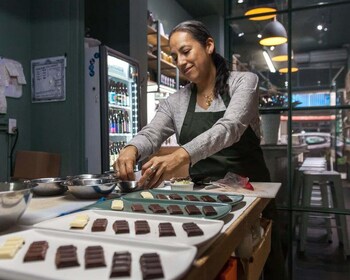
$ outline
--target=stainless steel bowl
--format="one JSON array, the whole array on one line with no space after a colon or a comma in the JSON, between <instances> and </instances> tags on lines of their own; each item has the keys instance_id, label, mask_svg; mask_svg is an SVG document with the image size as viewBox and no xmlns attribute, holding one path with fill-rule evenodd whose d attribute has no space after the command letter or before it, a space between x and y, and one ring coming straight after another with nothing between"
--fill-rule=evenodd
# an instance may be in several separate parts
<instances>
[{"instance_id":1,"label":"stainless steel bowl","mask_svg":"<svg viewBox=\"0 0 350 280\"><path fill-rule=\"evenodd\" d=\"M65 180L61 178L41 178L39 179L34 179L30 181L33 185L33 192L35 195L42 196L60 195L66 192L68 188L62 184Z\"/></svg>"},{"instance_id":2,"label":"stainless steel bowl","mask_svg":"<svg viewBox=\"0 0 350 280\"><path fill-rule=\"evenodd\" d=\"M64 182L63 185L67 186L70 193L77 198L86 199L93 199L101 197L106 196L111 193L114 189L116 185L117 181L112 179L101 178L89 179L83 179L77 178L75 179L71 179Z\"/></svg>"},{"instance_id":3,"label":"stainless steel bowl","mask_svg":"<svg viewBox=\"0 0 350 280\"><path fill-rule=\"evenodd\" d=\"M139 186L137 181L119 181L118 180L117 185L121 193L128 193L138 191L142 189L144 189L143 188Z\"/></svg>"},{"instance_id":4,"label":"stainless steel bowl","mask_svg":"<svg viewBox=\"0 0 350 280\"><path fill-rule=\"evenodd\" d=\"M98 179L103 177L106 175L100 174L78 174L80 175L68 176L67 175L67 179L71 180L76 179Z\"/></svg>"},{"instance_id":5,"label":"stainless steel bowl","mask_svg":"<svg viewBox=\"0 0 350 280\"><path fill-rule=\"evenodd\" d=\"M32 185L28 182L16 182L8 183L0 182L0 231L7 229L17 223L17 220L20 218L27 208L30 201L32 197Z\"/></svg>"}]
</instances>

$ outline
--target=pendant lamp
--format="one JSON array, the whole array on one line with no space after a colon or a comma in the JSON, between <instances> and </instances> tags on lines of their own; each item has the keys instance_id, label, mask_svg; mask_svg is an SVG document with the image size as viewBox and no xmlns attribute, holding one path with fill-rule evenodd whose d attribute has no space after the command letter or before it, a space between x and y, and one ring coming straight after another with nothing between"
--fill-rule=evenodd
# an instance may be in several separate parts
<instances>
[{"instance_id":1,"label":"pendant lamp","mask_svg":"<svg viewBox=\"0 0 350 280\"><path fill-rule=\"evenodd\" d=\"M262 36L259 42L261 45L266 46L276 46L287 42L287 33L283 25L275 19L276 20L272 21L266 25L262 32Z\"/></svg>"},{"instance_id":2,"label":"pendant lamp","mask_svg":"<svg viewBox=\"0 0 350 280\"><path fill-rule=\"evenodd\" d=\"M249 16L249 20L258 21L270 19L275 17L275 14L276 10L274 1L270 0L248 0L247 4L248 10L244 13L245 16ZM265 13L274 13L272 14L259 16L259 14L263 14Z\"/></svg>"},{"instance_id":3,"label":"pendant lamp","mask_svg":"<svg viewBox=\"0 0 350 280\"><path fill-rule=\"evenodd\" d=\"M288 61L286 61L278 63L277 67L279 72L282 73L288 73L289 71L288 65ZM290 61L292 62L291 66L291 70L292 74L294 72L296 72L300 69L297 66L296 62L294 60Z\"/></svg>"},{"instance_id":4,"label":"pendant lamp","mask_svg":"<svg viewBox=\"0 0 350 280\"><path fill-rule=\"evenodd\" d=\"M282 44L281 44L274 47L273 51L270 51L271 60L277 62L288 61L288 44L286 43ZM292 59L293 57L293 51L292 53Z\"/></svg>"}]
</instances>

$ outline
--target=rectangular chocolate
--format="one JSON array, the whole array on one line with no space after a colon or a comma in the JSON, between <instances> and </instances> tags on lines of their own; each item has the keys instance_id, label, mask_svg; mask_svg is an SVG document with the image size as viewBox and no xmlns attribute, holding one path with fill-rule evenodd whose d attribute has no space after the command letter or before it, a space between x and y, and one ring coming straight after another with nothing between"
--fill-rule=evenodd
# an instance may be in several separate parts
<instances>
[{"instance_id":1,"label":"rectangular chocolate","mask_svg":"<svg viewBox=\"0 0 350 280\"><path fill-rule=\"evenodd\" d=\"M85 268L88 269L88 268L105 267L106 265L105 261L104 252L102 246L88 246L85 250Z\"/></svg>"},{"instance_id":2,"label":"rectangular chocolate","mask_svg":"<svg viewBox=\"0 0 350 280\"><path fill-rule=\"evenodd\" d=\"M100 219L96 219L93 223L92 228L91 227L92 232L98 232L105 231L108 223L108 220L105 218L98 218Z\"/></svg>"},{"instance_id":3,"label":"rectangular chocolate","mask_svg":"<svg viewBox=\"0 0 350 280\"><path fill-rule=\"evenodd\" d=\"M113 256L111 269L110 278L116 277L131 276L131 256L130 252L126 251L124 252L115 252Z\"/></svg>"},{"instance_id":4,"label":"rectangular chocolate","mask_svg":"<svg viewBox=\"0 0 350 280\"><path fill-rule=\"evenodd\" d=\"M139 220L135 221L135 234L145 234L150 233L150 227L147 221L145 220Z\"/></svg>"},{"instance_id":5,"label":"rectangular chocolate","mask_svg":"<svg viewBox=\"0 0 350 280\"><path fill-rule=\"evenodd\" d=\"M160 237L165 236L176 236L175 230L170 222L166 222L162 223L159 223L158 227L159 229L159 235Z\"/></svg>"},{"instance_id":6,"label":"rectangular chocolate","mask_svg":"<svg viewBox=\"0 0 350 280\"><path fill-rule=\"evenodd\" d=\"M200 215L202 214L200 210L197 206L193 205L186 205L185 208L186 212L190 215Z\"/></svg>"},{"instance_id":7,"label":"rectangular chocolate","mask_svg":"<svg viewBox=\"0 0 350 280\"><path fill-rule=\"evenodd\" d=\"M183 214L183 212L180 206L178 205L170 205L166 207L168 208L167 209L171 215L173 214L180 215L178 214Z\"/></svg>"},{"instance_id":8,"label":"rectangular chocolate","mask_svg":"<svg viewBox=\"0 0 350 280\"><path fill-rule=\"evenodd\" d=\"M133 212L146 212L142 204L132 204L131 208Z\"/></svg>"},{"instance_id":9,"label":"rectangular chocolate","mask_svg":"<svg viewBox=\"0 0 350 280\"><path fill-rule=\"evenodd\" d=\"M158 194L157 193L156 198L161 199L168 200L167 196L163 194Z\"/></svg>"},{"instance_id":10,"label":"rectangular chocolate","mask_svg":"<svg viewBox=\"0 0 350 280\"><path fill-rule=\"evenodd\" d=\"M129 227L129 225L127 221L125 220L116 220L113 224L113 230L114 230L116 234L121 233L128 233L130 232Z\"/></svg>"},{"instance_id":11,"label":"rectangular chocolate","mask_svg":"<svg viewBox=\"0 0 350 280\"><path fill-rule=\"evenodd\" d=\"M216 202L216 200L210 196L208 195L203 195L200 197L202 201L207 202Z\"/></svg>"},{"instance_id":12,"label":"rectangular chocolate","mask_svg":"<svg viewBox=\"0 0 350 280\"><path fill-rule=\"evenodd\" d=\"M182 200L182 197L179 195L175 193L174 194L170 194L169 197L170 199L177 200Z\"/></svg>"},{"instance_id":13,"label":"rectangular chocolate","mask_svg":"<svg viewBox=\"0 0 350 280\"><path fill-rule=\"evenodd\" d=\"M148 253L141 255L140 260L141 271L143 276L143 279L148 280L146 279L164 278L163 268L162 267L161 261L159 255L156 253Z\"/></svg>"},{"instance_id":14,"label":"rectangular chocolate","mask_svg":"<svg viewBox=\"0 0 350 280\"><path fill-rule=\"evenodd\" d=\"M196 196L192 195L186 195L186 197L185 198L190 201L199 201L199 200Z\"/></svg>"},{"instance_id":15,"label":"rectangular chocolate","mask_svg":"<svg viewBox=\"0 0 350 280\"><path fill-rule=\"evenodd\" d=\"M203 206L202 209L203 213L207 216L210 216L217 215L217 213L214 207L209 205L210 206Z\"/></svg>"},{"instance_id":16,"label":"rectangular chocolate","mask_svg":"<svg viewBox=\"0 0 350 280\"><path fill-rule=\"evenodd\" d=\"M36 261L45 260L47 250L49 246L47 241L38 241L31 243L24 257L23 261L26 262Z\"/></svg>"},{"instance_id":17,"label":"rectangular chocolate","mask_svg":"<svg viewBox=\"0 0 350 280\"><path fill-rule=\"evenodd\" d=\"M154 213L166 213L166 209L161 206L158 204L151 204L147 207Z\"/></svg>"},{"instance_id":18,"label":"rectangular chocolate","mask_svg":"<svg viewBox=\"0 0 350 280\"><path fill-rule=\"evenodd\" d=\"M217 196L218 200L222 201L220 202L226 202L224 203L228 202L232 202L232 198L231 200L227 195L220 194L222 195L219 195Z\"/></svg>"},{"instance_id":19,"label":"rectangular chocolate","mask_svg":"<svg viewBox=\"0 0 350 280\"><path fill-rule=\"evenodd\" d=\"M63 268L67 267L80 266L77 256L77 249L75 246L71 245L64 245L66 246L61 246L57 249L55 261L57 269L58 268Z\"/></svg>"},{"instance_id":20,"label":"rectangular chocolate","mask_svg":"<svg viewBox=\"0 0 350 280\"><path fill-rule=\"evenodd\" d=\"M187 233L188 237L204 235L203 230L199 228L197 224L192 222L187 222L189 223L183 223L182 227Z\"/></svg>"}]
</instances>

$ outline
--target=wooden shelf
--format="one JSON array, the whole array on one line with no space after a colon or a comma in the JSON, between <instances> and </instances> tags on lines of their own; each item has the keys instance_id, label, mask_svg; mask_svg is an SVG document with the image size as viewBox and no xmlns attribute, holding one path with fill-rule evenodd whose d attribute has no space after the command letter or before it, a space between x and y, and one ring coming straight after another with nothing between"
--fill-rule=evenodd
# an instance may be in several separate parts
<instances>
[{"instance_id":1,"label":"wooden shelf","mask_svg":"<svg viewBox=\"0 0 350 280\"><path fill-rule=\"evenodd\" d=\"M157 30L150 26L148 26L147 35L148 43L152 44L153 46L157 46ZM167 53L169 53L170 52L169 41L167 37L163 35L160 35L160 37L161 45L160 43L161 50Z\"/></svg>"}]
</instances>

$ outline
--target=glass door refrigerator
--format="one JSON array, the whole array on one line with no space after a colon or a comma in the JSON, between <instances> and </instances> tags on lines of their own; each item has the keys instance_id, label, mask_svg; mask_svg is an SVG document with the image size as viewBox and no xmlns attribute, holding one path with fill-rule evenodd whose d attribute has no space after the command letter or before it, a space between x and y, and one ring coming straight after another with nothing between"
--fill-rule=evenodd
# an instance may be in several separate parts
<instances>
[{"instance_id":1,"label":"glass door refrigerator","mask_svg":"<svg viewBox=\"0 0 350 280\"><path fill-rule=\"evenodd\" d=\"M106 46L101 46L97 47L86 47L85 50L85 106L85 138L86 172L94 174L99 174L113 169L112 165L117 158L120 150L135 136L139 128L138 100L140 88L139 83L139 66L136 60Z\"/></svg>"}]
</instances>

